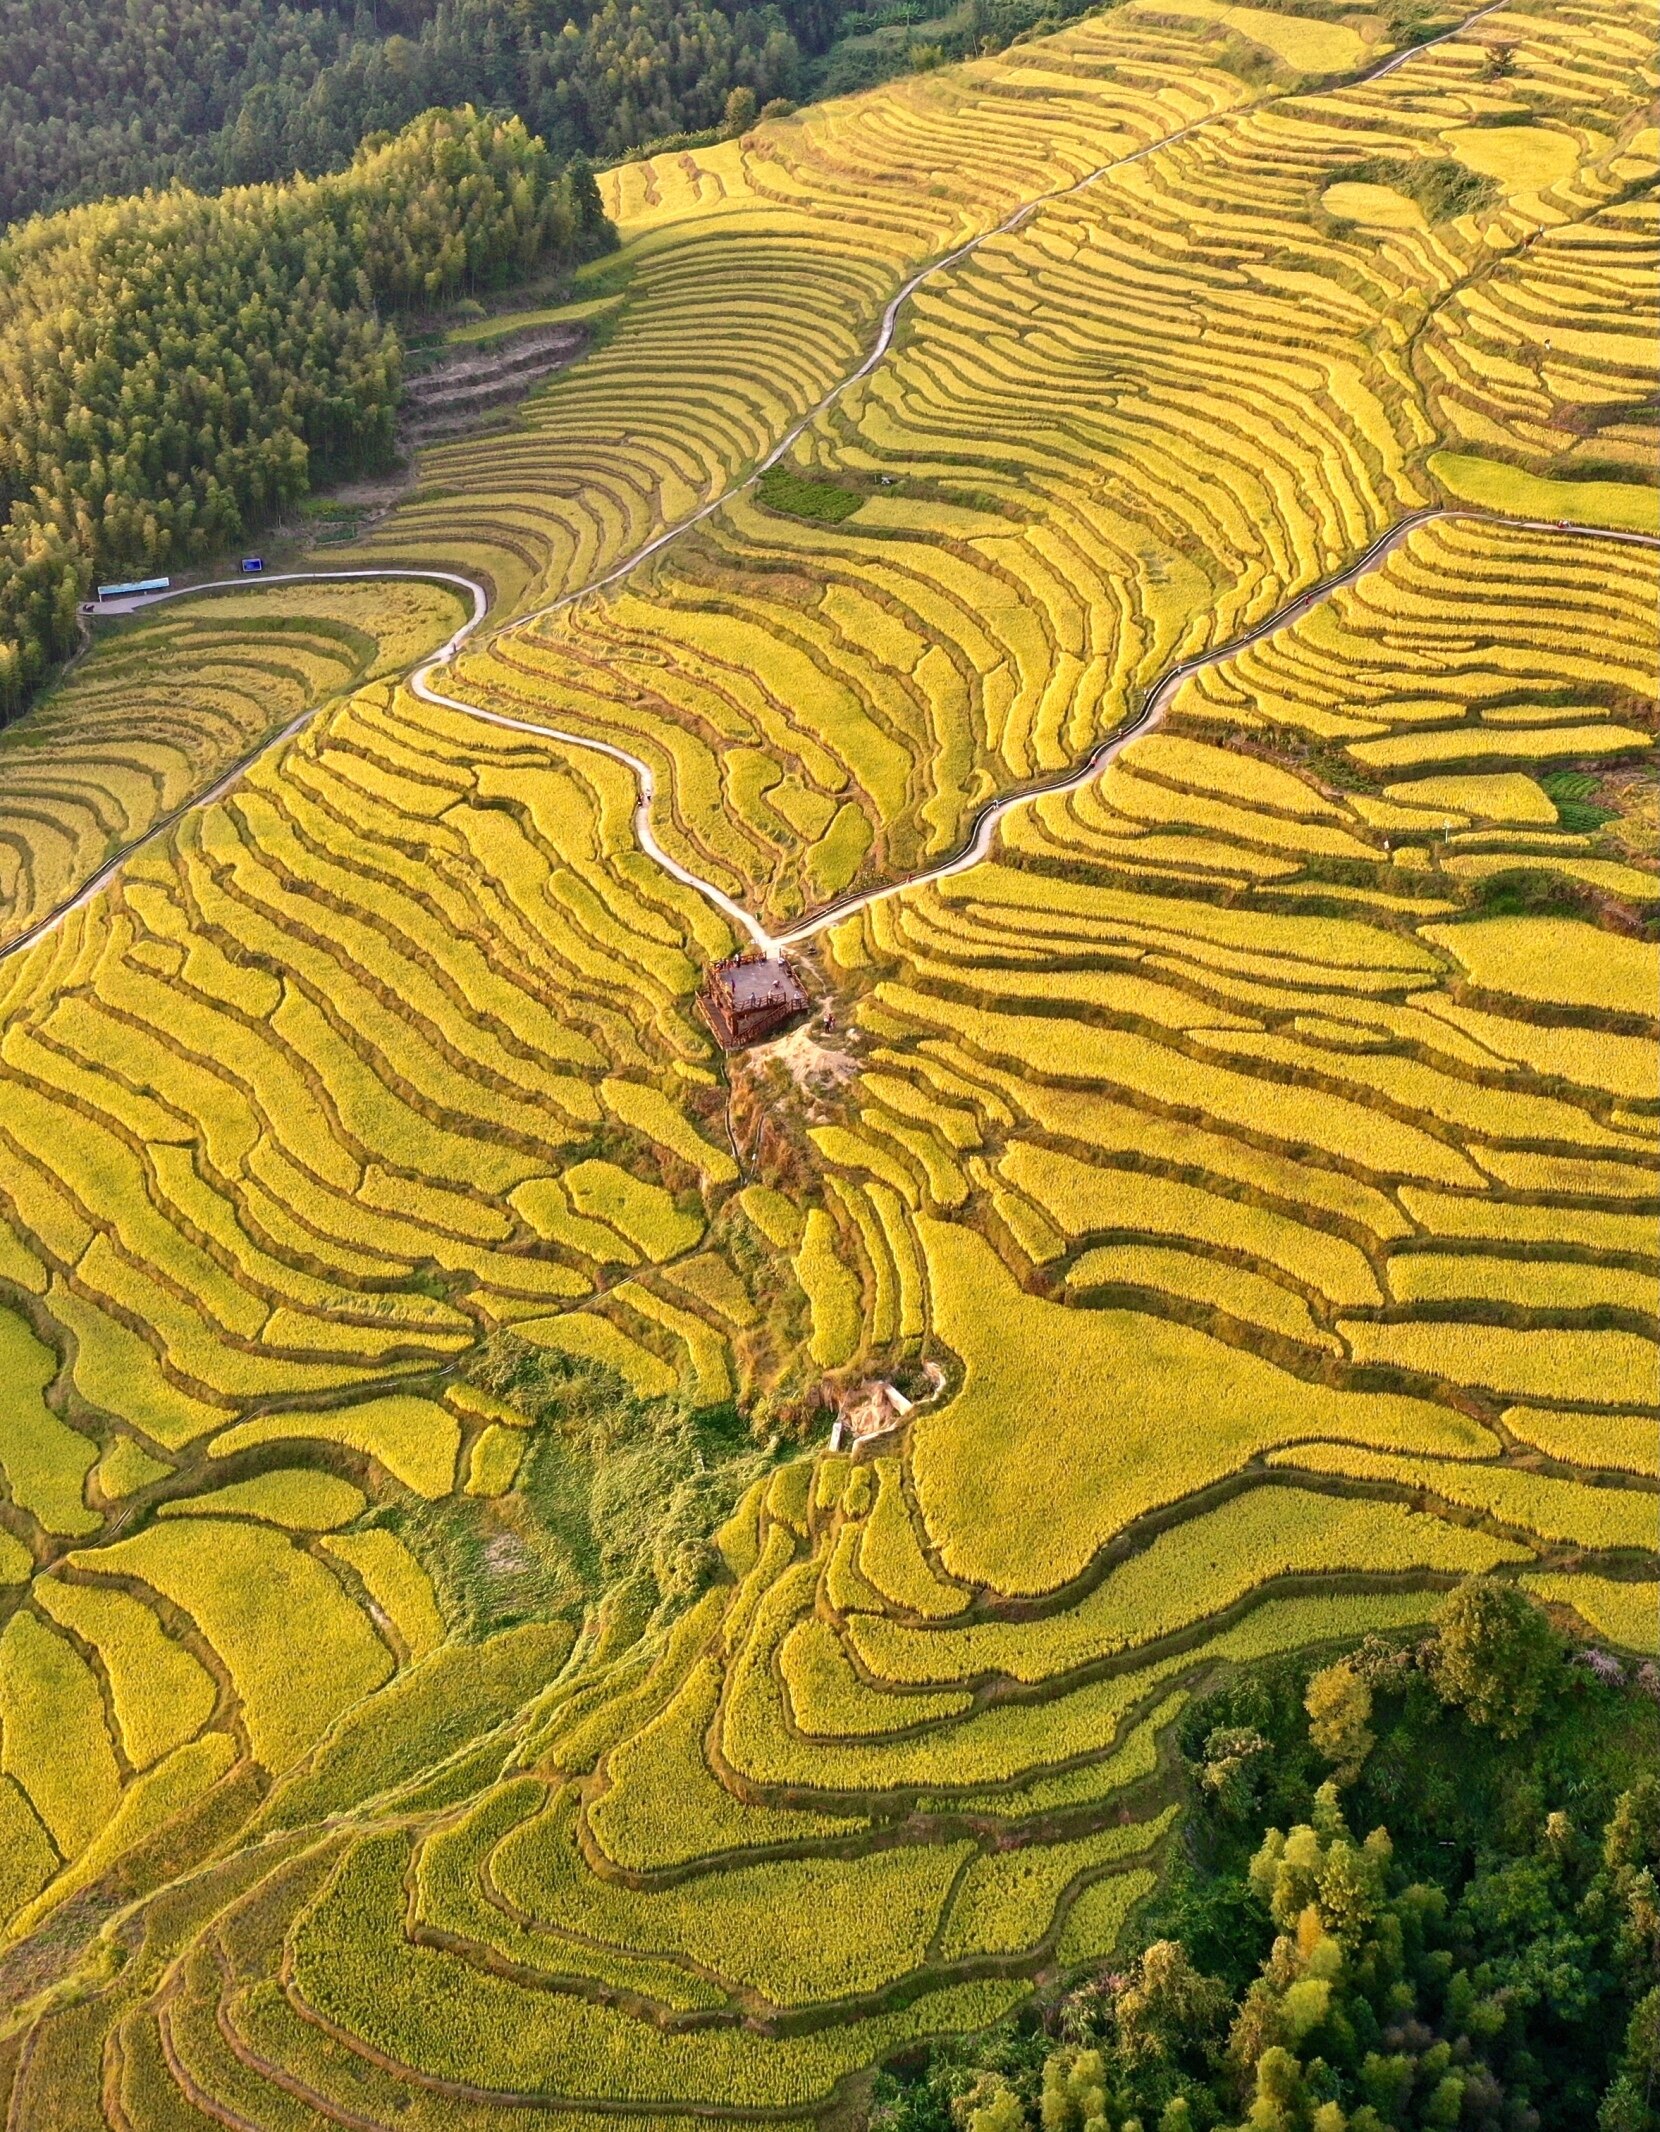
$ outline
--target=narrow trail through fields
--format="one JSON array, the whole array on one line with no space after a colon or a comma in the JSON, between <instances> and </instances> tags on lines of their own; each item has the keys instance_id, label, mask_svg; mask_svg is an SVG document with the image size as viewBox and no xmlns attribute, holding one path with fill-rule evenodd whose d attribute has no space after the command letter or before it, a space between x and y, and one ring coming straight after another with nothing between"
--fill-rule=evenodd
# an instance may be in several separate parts
<instances>
[{"instance_id":1,"label":"narrow trail through fields","mask_svg":"<svg viewBox=\"0 0 1660 2132\"><path fill-rule=\"evenodd\" d=\"M1489 518L1535 531L1557 531L1660 547L1657 536L1541 521L1523 521L1449 505L1411 513L1379 536L1355 560L1225 643L1177 662L1160 677L1139 712L1072 769L989 802L975 815L967 842L956 856L898 880L839 898L785 933L772 934L742 903L664 851L651 823L657 783L651 765L622 747L591 736L491 711L433 687L431 678L452 664L486 616L490 595L480 582L444 568L367 568L228 578L124 602L105 611L121 613L202 593L276 585L396 578L447 583L471 594L474 613L441 649L409 672L405 683L419 699L503 728L603 755L630 768L638 788L633 824L641 849L668 874L712 903L753 945L769 953L806 942L835 923L891 896L966 871L986 858L999 823L1011 810L1046 795L1068 792L1100 773L1130 741L1157 726L1183 681L1268 636L1381 561L1420 525L1447 518ZM503 625L501 634L541 621L620 581L732 501L780 461L808 427L873 371L890 350L903 308L920 288L999 237L1013 233L1043 209L1254 105L1214 112L1023 203L1002 220L924 266L904 282L884 308L876 337L867 355L791 425L768 455L712 499L583 585ZM265 738L206 787L112 854L73 895L0 949L0 962L31 946L100 891L136 853L173 829L188 813L223 796L264 756L302 730L326 706L317 703ZM1508 0L1491 0L1440 35L1395 53L1342 85L1351 88L1376 81L1505 7Z\"/></svg>"},{"instance_id":2,"label":"narrow trail through fields","mask_svg":"<svg viewBox=\"0 0 1660 2132\"><path fill-rule=\"evenodd\" d=\"M88 903L134 855L173 829L188 814L221 798L265 755L300 732L333 698L307 707L221 772L212 783L160 816L143 833L111 854L70 897L0 948L0 962L34 944L76 910ZM125 614L173 600L226 590L248 591L264 585L329 584L377 579L397 579L447 583L471 595L473 615L427 663L429 667L451 661L487 613L489 594L484 586L465 576L441 569L369 568L330 572L299 572L215 580L112 605L105 612Z\"/></svg>"},{"instance_id":3,"label":"narrow trail through fields","mask_svg":"<svg viewBox=\"0 0 1660 2132\"><path fill-rule=\"evenodd\" d=\"M875 904L972 869L988 856L1000 822L1012 811L1045 796L1068 793L1099 775L1128 744L1159 725L1181 685L1198 672L1231 658L1301 617L1318 603L1378 566L1420 526L1449 519L1483 519L1534 532L1568 531L1577 536L1660 547L1660 536L1505 517L1454 506L1422 509L1399 520L1342 569L1289 600L1263 620L1221 644L1176 662L1157 681L1139 712L1093 749L1077 766L989 801L975 817L966 843L955 856L901 878L836 899L803 923L774 935L746 907L670 855L657 839L651 819L656 793L656 776L648 762L613 743L491 711L435 691L426 681L431 665L411 677L410 686L418 697L498 726L597 752L630 767L639 788L633 823L640 846L666 873L714 903L759 949L772 954L804 943L836 924Z\"/></svg>"}]
</instances>

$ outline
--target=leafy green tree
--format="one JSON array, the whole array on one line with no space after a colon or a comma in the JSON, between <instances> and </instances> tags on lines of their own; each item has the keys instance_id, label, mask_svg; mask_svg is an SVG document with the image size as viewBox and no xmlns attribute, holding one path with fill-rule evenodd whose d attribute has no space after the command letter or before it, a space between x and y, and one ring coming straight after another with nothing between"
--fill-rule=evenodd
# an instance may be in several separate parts
<instances>
[{"instance_id":1,"label":"leafy green tree","mask_svg":"<svg viewBox=\"0 0 1660 2132\"><path fill-rule=\"evenodd\" d=\"M1029 2132L1027 2117L1019 2096L1013 2086L1001 2074L989 2073L982 2077L953 2110L953 2116L963 2132Z\"/></svg>"},{"instance_id":2,"label":"leafy green tree","mask_svg":"<svg viewBox=\"0 0 1660 2132\"><path fill-rule=\"evenodd\" d=\"M41 673L75 641L77 602L95 572L167 571L235 542L325 478L385 462L391 451L403 353L390 312L510 281L542 262L571 263L614 241L586 167L562 171L524 125L464 110L428 112L393 139L369 145L336 177L242 188L209 198L180 189L33 220L0 242L0 717L17 708Z\"/></svg>"},{"instance_id":3,"label":"leafy green tree","mask_svg":"<svg viewBox=\"0 0 1660 2132\"><path fill-rule=\"evenodd\" d=\"M1347 1784L1357 1776L1376 1740L1369 1723L1372 1713L1372 1692L1369 1684L1350 1667L1340 1662L1312 1675L1305 1697L1305 1706L1310 1722L1310 1737L1318 1752L1335 1766L1335 1780Z\"/></svg>"},{"instance_id":4,"label":"leafy green tree","mask_svg":"<svg viewBox=\"0 0 1660 2132\"><path fill-rule=\"evenodd\" d=\"M1650 1990L1633 2011L1625 2033L1624 2048L1617 2076L1604 2098L1598 2116L1599 2132L1660 2132L1660 1986Z\"/></svg>"},{"instance_id":5,"label":"leafy green tree","mask_svg":"<svg viewBox=\"0 0 1660 2132\"><path fill-rule=\"evenodd\" d=\"M1660 2132L1660 1750L1660 1712L1643 1688L1561 1666L1554 1637L1525 1595L1475 1581L1430 1641L1372 1639L1335 1668L1255 1667L1197 1702L1181 1723L1190 1804L1142 1950L1005 2031L979 2065L995 2065L1004 2119L1050 2132L1490 2132ZM885 2132L967 2132L947 2100L976 2093L975 2062L942 2055L918 2084L890 2083L873 2123ZM1474 1731L1457 1669L1493 1659L1532 1714L1512 1738L1487 1722ZM1359 1725L1377 1737L1358 1774L1338 1786Z\"/></svg>"},{"instance_id":6,"label":"leafy green tree","mask_svg":"<svg viewBox=\"0 0 1660 2132\"><path fill-rule=\"evenodd\" d=\"M1435 1686L1445 1703L1462 1708L1470 1721L1509 1741L1519 1737L1533 1719L1560 1664L1560 1648L1543 1615L1516 1586L1482 1577L1469 1579L1450 1594L1440 1616L1429 1669Z\"/></svg>"},{"instance_id":7,"label":"leafy green tree","mask_svg":"<svg viewBox=\"0 0 1660 2132\"><path fill-rule=\"evenodd\" d=\"M1041 2132L1111 2132L1107 2116L1106 2068L1101 2050L1065 2046L1050 2056L1044 2066L1040 2106Z\"/></svg>"},{"instance_id":8,"label":"leafy green tree","mask_svg":"<svg viewBox=\"0 0 1660 2132\"><path fill-rule=\"evenodd\" d=\"M844 0L768 0L761 6L718 0L319 0L56 0L0 0L0 223L89 200L181 183L203 191L341 169L369 134L392 135L431 106L470 102L481 109L518 111L562 160L579 151L614 159L662 135L721 127L728 96L741 88L760 106L804 92L806 56L823 52L839 29Z\"/></svg>"}]
</instances>

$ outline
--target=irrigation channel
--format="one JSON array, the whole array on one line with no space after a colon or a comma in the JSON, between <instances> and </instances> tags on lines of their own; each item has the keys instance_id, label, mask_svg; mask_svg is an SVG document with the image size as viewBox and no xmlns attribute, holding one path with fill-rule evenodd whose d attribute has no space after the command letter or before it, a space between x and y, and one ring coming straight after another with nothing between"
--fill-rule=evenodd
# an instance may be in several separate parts
<instances>
[{"instance_id":1,"label":"irrigation channel","mask_svg":"<svg viewBox=\"0 0 1660 2132\"><path fill-rule=\"evenodd\" d=\"M638 790L633 822L640 847L665 872L709 901L758 949L774 955L885 899L966 871L985 859L1003 817L1040 797L1069 792L1098 775L1127 744L1157 726L1185 680L1263 640L1382 561L1419 526L1447 518L1493 519L1521 528L1660 547L1660 536L1551 521L1520 520L1461 506L1422 509L1397 521L1341 570L1321 580L1227 642L1179 661L1164 671L1136 714L1096 747L1075 767L987 802L975 817L959 854L909 876L836 899L804 922L776 936L735 899L666 852L651 825L657 778L648 762L609 741L495 712L435 689L431 678L453 663L486 616L490 595L479 581L445 569L375 567L222 579L112 603L98 611L113 616L186 596L271 585L396 578L447 583L471 594L474 613L440 649L408 674L406 684L419 699L504 728L606 756L630 768ZM503 625L500 634L528 627L614 585L729 503L780 462L807 428L873 371L890 349L903 308L918 289L996 238L1013 233L1042 209L1236 114L1231 110L1209 115L1035 198L908 278L885 306L874 342L862 361L793 423L766 457L708 502L587 583ZM259 759L303 729L325 705L308 708L106 860L71 897L0 949L0 961L24 950L93 897L132 856L175 827L188 812L221 798ZM1339 86L1354 87L1379 79L1501 9L1508 0L1492 0L1435 38L1405 48Z\"/></svg>"}]
</instances>

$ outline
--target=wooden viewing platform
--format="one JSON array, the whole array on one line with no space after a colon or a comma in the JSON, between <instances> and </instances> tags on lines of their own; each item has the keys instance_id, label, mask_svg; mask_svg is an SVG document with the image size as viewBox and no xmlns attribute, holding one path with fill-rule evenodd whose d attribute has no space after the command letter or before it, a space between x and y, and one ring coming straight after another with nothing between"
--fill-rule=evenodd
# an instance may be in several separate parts
<instances>
[{"instance_id":1,"label":"wooden viewing platform","mask_svg":"<svg viewBox=\"0 0 1660 2132\"><path fill-rule=\"evenodd\" d=\"M712 965L697 995L699 1007L724 1050L735 1051L770 1038L809 1006L808 995L787 959L751 950Z\"/></svg>"}]
</instances>

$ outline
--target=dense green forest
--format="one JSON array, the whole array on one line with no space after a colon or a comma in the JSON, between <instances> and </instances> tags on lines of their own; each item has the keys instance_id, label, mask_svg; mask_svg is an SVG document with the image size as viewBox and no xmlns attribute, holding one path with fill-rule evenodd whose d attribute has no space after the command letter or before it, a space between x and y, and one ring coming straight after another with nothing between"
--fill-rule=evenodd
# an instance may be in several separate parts
<instances>
[{"instance_id":1,"label":"dense green forest","mask_svg":"<svg viewBox=\"0 0 1660 2132\"><path fill-rule=\"evenodd\" d=\"M749 89L757 103L800 93L802 59L829 43L842 0L782 0L759 7L700 0L362 0L264 6L260 0L75 0L0 0L0 220L179 180L203 190L339 168L368 133L399 128L430 106L461 103L518 112L559 162L580 151L609 158L662 134L717 125L733 88Z\"/></svg>"},{"instance_id":2,"label":"dense green forest","mask_svg":"<svg viewBox=\"0 0 1660 2132\"><path fill-rule=\"evenodd\" d=\"M439 302L460 291L504 285L530 269L573 263L615 242L590 172L580 162L561 168L519 121L487 119L469 109L428 112L392 141L364 147L343 174L234 190L209 198L181 189L34 219L0 242L0 715L16 708L43 670L75 641L76 605L93 573L139 567L165 570L223 548L322 480L386 461L401 381L401 341L384 311Z\"/></svg>"},{"instance_id":3,"label":"dense green forest","mask_svg":"<svg viewBox=\"0 0 1660 2132\"><path fill-rule=\"evenodd\" d=\"M604 162L681 133L723 126L735 91L740 115L774 101L852 90L912 63L938 63L1080 12L1087 0L738 0L279 0L130 0L118 10L106 0L0 0L0 221L179 180L204 190L341 168L367 133L396 130L430 106L462 103L520 114L559 162L579 153Z\"/></svg>"},{"instance_id":4,"label":"dense green forest","mask_svg":"<svg viewBox=\"0 0 1660 2132\"><path fill-rule=\"evenodd\" d=\"M1456 2132L1660 2132L1660 1683L1651 1664L1634 1680L1606 1654L1568 1655L1539 1610L1514 1587L1478 1578L1451 1595L1436 1634L1422 1643L1378 1637L1315 1672L1291 1659L1244 1673L1188 1711L1180 1728L1188 1807L1174 1868L1142 1921L1136 1957L973 2044L940 2047L926 2067L887 2078L871 2124L881 2132Z\"/></svg>"}]
</instances>

